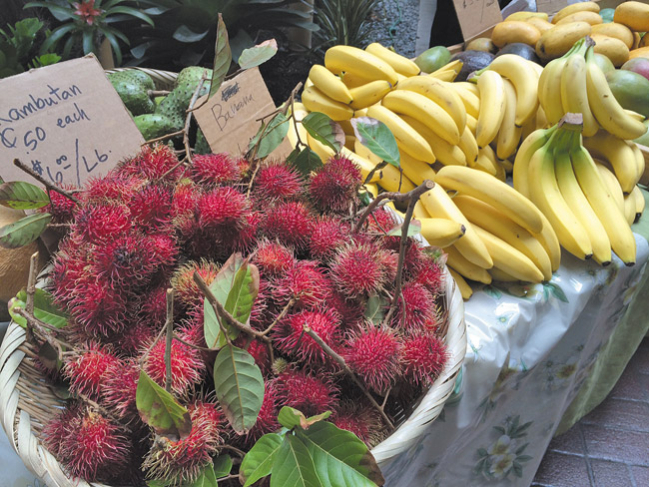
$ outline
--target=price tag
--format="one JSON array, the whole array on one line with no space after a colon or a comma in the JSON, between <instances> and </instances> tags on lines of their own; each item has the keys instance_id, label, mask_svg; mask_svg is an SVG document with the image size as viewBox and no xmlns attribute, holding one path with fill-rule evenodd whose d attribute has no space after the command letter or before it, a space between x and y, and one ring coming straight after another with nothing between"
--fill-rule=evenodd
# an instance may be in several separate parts
<instances>
[{"instance_id":1,"label":"price tag","mask_svg":"<svg viewBox=\"0 0 649 487\"><path fill-rule=\"evenodd\" d=\"M100 64L93 55L29 71L0 81L0 176L6 181L22 180L35 183L34 179L13 164L14 159L18 159L46 179L56 184L67 183L80 187L90 177L96 177L105 174L121 160L136 153L144 141L117 93L108 80Z\"/></svg>"},{"instance_id":2,"label":"price tag","mask_svg":"<svg viewBox=\"0 0 649 487\"><path fill-rule=\"evenodd\" d=\"M453 0L458 19L464 40L469 40L486 31L502 20L499 4L497 0Z\"/></svg>"}]
</instances>

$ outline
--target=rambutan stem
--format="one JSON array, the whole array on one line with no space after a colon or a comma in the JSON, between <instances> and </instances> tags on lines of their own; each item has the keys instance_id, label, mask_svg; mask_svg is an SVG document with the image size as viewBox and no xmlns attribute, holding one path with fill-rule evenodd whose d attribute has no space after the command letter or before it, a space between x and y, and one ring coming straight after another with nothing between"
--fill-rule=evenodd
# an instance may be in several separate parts
<instances>
[{"instance_id":1,"label":"rambutan stem","mask_svg":"<svg viewBox=\"0 0 649 487\"><path fill-rule=\"evenodd\" d=\"M172 369L171 358L173 334L173 298L174 292L172 287L166 290L166 321L165 325L166 331L165 365L166 369L165 386L166 392L171 392L172 384Z\"/></svg>"},{"instance_id":2,"label":"rambutan stem","mask_svg":"<svg viewBox=\"0 0 649 487\"><path fill-rule=\"evenodd\" d=\"M241 323L232 316L215 297L207 285L198 272L195 272L193 276L194 280L205 297L216 311L217 319L222 316L227 324L247 334L255 337L267 343L271 343L271 340L261 332L258 331L245 324ZM229 343L231 341L223 328L221 329ZM221 325L220 320L219 323Z\"/></svg>"},{"instance_id":3,"label":"rambutan stem","mask_svg":"<svg viewBox=\"0 0 649 487\"><path fill-rule=\"evenodd\" d=\"M219 449L223 450L227 450L231 451L235 453L242 458L247 454L243 451L233 446L225 444L218 447Z\"/></svg>"},{"instance_id":4,"label":"rambutan stem","mask_svg":"<svg viewBox=\"0 0 649 487\"><path fill-rule=\"evenodd\" d=\"M296 303L297 299L293 296L275 319L262 333L265 336L269 334L272 330L284 317L289 311L293 306Z\"/></svg>"},{"instance_id":5,"label":"rambutan stem","mask_svg":"<svg viewBox=\"0 0 649 487\"><path fill-rule=\"evenodd\" d=\"M39 254L40 253L36 252L31 255L30 260L30 265L28 278L28 282L26 292L26 301L25 310L29 315L33 315L34 311L34 298L36 290L36 282L38 270L37 265Z\"/></svg>"},{"instance_id":6,"label":"rambutan stem","mask_svg":"<svg viewBox=\"0 0 649 487\"><path fill-rule=\"evenodd\" d=\"M72 201L77 205L80 205L80 201L76 198L69 192L55 185L48 181L40 175L16 158L13 164L31 176L42 184L47 188L58 193Z\"/></svg>"},{"instance_id":7,"label":"rambutan stem","mask_svg":"<svg viewBox=\"0 0 649 487\"><path fill-rule=\"evenodd\" d=\"M325 342L320 338L316 332L312 330L306 323L303 327L303 331L311 337L333 360L337 362L361 390L368 399L375 409L379 412L390 429L394 431L395 427L390 419L385 412L382 406L378 404L372 395L349 367L342 356L337 353Z\"/></svg>"},{"instance_id":8,"label":"rambutan stem","mask_svg":"<svg viewBox=\"0 0 649 487\"><path fill-rule=\"evenodd\" d=\"M192 162L192 158L191 154L192 150L190 145L189 136L190 125L193 114L193 109L195 104L207 78L207 71L204 71L202 76L196 89L192 96L186 112L187 113L185 123L183 130L183 142L185 149L185 157L190 164Z\"/></svg>"},{"instance_id":9,"label":"rambutan stem","mask_svg":"<svg viewBox=\"0 0 649 487\"><path fill-rule=\"evenodd\" d=\"M130 432L131 430L127 425L123 423L121 418L94 401L84 394L80 392L75 393L82 401L98 411L114 420L118 424L126 431Z\"/></svg>"}]
</instances>

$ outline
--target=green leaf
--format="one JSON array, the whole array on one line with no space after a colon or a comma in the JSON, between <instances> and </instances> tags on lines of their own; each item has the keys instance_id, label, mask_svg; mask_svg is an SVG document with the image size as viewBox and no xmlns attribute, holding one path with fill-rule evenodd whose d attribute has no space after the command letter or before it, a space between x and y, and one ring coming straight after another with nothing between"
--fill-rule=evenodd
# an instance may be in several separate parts
<instances>
[{"instance_id":1,"label":"green leaf","mask_svg":"<svg viewBox=\"0 0 649 487\"><path fill-rule=\"evenodd\" d=\"M373 456L365 444L351 432L337 428L334 424L327 422L317 422L307 430L298 430L296 435L305 445L314 463L318 477L324 487L369 487L382 486L385 481L381 472Z\"/></svg>"},{"instance_id":2,"label":"green leaf","mask_svg":"<svg viewBox=\"0 0 649 487\"><path fill-rule=\"evenodd\" d=\"M228 455L222 454L214 459L213 466L213 471L217 479L223 477L228 476L232 470L233 464L232 458Z\"/></svg>"},{"instance_id":3,"label":"green leaf","mask_svg":"<svg viewBox=\"0 0 649 487\"><path fill-rule=\"evenodd\" d=\"M218 354L215 360L213 375L216 395L227 419L237 434L246 434L256 422L264 397L264 381L260 370L252 356L246 351L231 345L226 345Z\"/></svg>"},{"instance_id":4,"label":"green leaf","mask_svg":"<svg viewBox=\"0 0 649 487\"><path fill-rule=\"evenodd\" d=\"M312 137L334 150L338 154L344 145L345 141L345 134L341 127L329 117L323 113L317 112L311 112L301 122L303 126Z\"/></svg>"},{"instance_id":5,"label":"green leaf","mask_svg":"<svg viewBox=\"0 0 649 487\"><path fill-rule=\"evenodd\" d=\"M135 8L122 6L117 6L110 9L110 15L117 14L123 14L135 17L147 23L152 27L154 27L153 20L147 15L139 10Z\"/></svg>"},{"instance_id":6,"label":"green leaf","mask_svg":"<svg viewBox=\"0 0 649 487\"><path fill-rule=\"evenodd\" d=\"M306 147L298 152L294 160L289 162L304 176L308 177L312 171L316 171L323 166L323 162L317 154L313 150L308 147Z\"/></svg>"},{"instance_id":7,"label":"green leaf","mask_svg":"<svg viewBox=\"0 0 649 487\"><path fill-rule=\"evenodd\" d=\"M41 321L57 328L63 328L68 324L69 317L65 312L61 310L54 304L52 295L43 289L37 288L34 295L34 316ZM16 297L10 300L9 305L9 312L13 320L21 326L26 327L26 319L16 313L16 308L25 308L27 296L25 288L17 293Z\"/></svg>"},{"instance_id":8,"label":"green leaf","mask_svg":"<svg viewBox=\"0 0 649 487\"><path fill-rule=\"evenodd\" d=\"M240 466L239 473L242 479L245 483L243 487L248 487L263 478L271 474L272 469L276 455L282 444L283 440L283 436L276 433L270 433L261 437L248 452L245 456Z\"/></svg>"},{"instance_id":9,"label":"green leaf","mask_svg":"<svg viewBox=\"0 0 649 487\"><path fill-rule=\"evenodd\" d=\"M40 188L28 182L15 181L13 182L7 182L0 185L0 204L7 207L20 210L41 208L49 204L50 200L46 192Z\"/></svg>"},{"instance_id":10,"label":"green leaf","mask_svg":"<svg viewBox=\"0 0 649 487\"><path fill-rule=\"evenodd\" d=\"M186 438L190 434L192 426L190 415L186 408L179 404L170 393L161 387L148 376L145 371L141 369L136 391L136 406L142 420L154 429L157 434L168 438L173 441Z\"/></svg>"},{"instance_id":11,"label":"green leaf","mask_svg":"<svg viewBox=\"0 0 649 487\"><path fill-rule=\"evenodd\" d=\"M378 325L383 321L384 317L384 311L387 304L386 299L381 296L377 295L373 295L368 298L365 313L365 318L376 325Z\"/></svg>"},{"instance_id":12,"label":"green leaf","mask_svg":"<svg viewBox=\"0 0 649 487\"><path fill-rule=\"evenodd\" d=\"M561 301L567 304L568 300L568 299L564 292L559 285L553 283L549 283L545 285L545 286L549 287L552 294L555 297Z\"/></svg>"},{"instance_id":13,"label":"green leaf","mask_svg":"<svg viewBox=\"0 0 649 487\"><path fill-rule=\"evenodd\" d=\"M221 13L218 13L218 19L215 49L215 53L213 69L213 73L210 90L208 98L210 98L217 93L229 70L232 60L232 53L229 45L227 28L226 27Z\"/></svg>"},{"instance_id":14,"label":"green leaf","mask_svg":"<svg viewBox=\"0 0 649 487\"><path fill-rule=\"evenodd\" d=\"M173 33L172 37L180 42L187 43L191 43L200 41L208 35L210 29L200 32L196 32L192 30L186 25L181 25Z\"/></svg>"},{"instance_id":15,"label":"green leaf","mask_svg":"<svg viewBox=\"0 0 649 487\"><path fill-rule=\"evenodd\" d=\"M236 273L232 287L229 293L224 307L235 319L241 323L248 323L253 306L259 292L260 280L258 268L254 265L245 261Z\"/></svg>"},{"instance_id":16,"label":"green leaf","mask_svg":"<svg viewBox=\"0 0 649 487\"><path fill-rule=\"evenodd\" d=\"M385 161L397 167L400 167L400 155L396 140L389 128L381 121L369 117L351 118L351 123L354 129L355 135L359 141L376 155Z\"/></svg>"},{"instance_id":17,"label":"green leaf","mask_svg":"<svg viewBox=\"0 0 649 487\"><path fill-rule=\"evenodd\" d=\"M186 487L217 487L218 485L217 476L214 469L214 465L211 461L202 471L196 480Z\"/></svg>"},{"instance_id":18,"label":"green leaf","mask_svg":"<svg viewBox=\"0 0 649 487\"><path fill-rule=\"evenodd\" d=\"M258 145L258 149L256 154L256 158L261 159L265 158L281 144L288 132L289 126L289 122L285 115L280 112L275 115L267 124L262 123L261 127L255 136L251 140L249 146L249 151L256 145Z\"/></svg>"},{"instance_id":19,"label":"green leaf","mask_svg":"<svg viewBox=\"0 0 649 487\"><path fill-rule=\"evenodd\" d=\"M421 233L421 222L415 219L411 219L407 231L407 236L411 237ZM401 236L402 232L403 224L401 224L396 226L388 232L387 236Z\"/></svg>"},{"instance_id":20,"label":"green leaf","mask_svg":"<svg viewBox=\"0 0 649 487\"><path fill-rule=\"evenodd\" d=\"M269 39L251 48L244 49L238 59L239 66L243 69L250 69L260 65L272 58L278 51L277 41L274 39Z\"/></svg>"},{"instance_id":21,"label":"green leaf","mask_svg":"<svg viewBox=\"0 0 649 487\"><path fill-rule=\"evenodd\" d=\"M278 421L281 425L290 430L298 426L304 421L306 421L305 415L300 411L291 407L285 406L281 408L281 409L278 415Z\"/></svg>"},{"instance_id":22,"label":"green leaf","mask_svg":"<svg viewBox=\"0 0 649 487\"><path fill-rule=\"evenodd\" d=\"M37 213L25 217L15 222L0 228L0 246L11 249L21 247L30 244L40 236L52 219L52 215L48 213Z\"/></svg>"},{"instance_id":23,"label":"green leaf","mask_svg":"<svg viewBox=\"0 0 649 487\"><path fill-rule=\"evenodd\" d=\"M312 458L305 444L295 436L290 435L286 435L280 447L275 456L275 460L272 467L270 487L325 487L320 481L316 472L316 467Z\"/></svg>"}]
</instances>

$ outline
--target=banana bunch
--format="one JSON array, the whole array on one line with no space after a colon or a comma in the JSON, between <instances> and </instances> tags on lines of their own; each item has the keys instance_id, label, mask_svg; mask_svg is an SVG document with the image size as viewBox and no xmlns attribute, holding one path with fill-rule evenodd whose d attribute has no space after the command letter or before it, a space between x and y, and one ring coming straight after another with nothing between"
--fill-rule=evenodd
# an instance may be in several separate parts
<instances>
[{"instance_id":1,"label":"banana bunch","mask_svg":"<svg viewBox=\"0 0 649 487\"><path fill-rule=\"evenodd\" d=\"M514 188L533 202L549 221L556 234L561 245L570 253L583 260L592 258L601 265L610 265L612 251L627 265L634 265L636 257L635 240L629 224L633 219L625 216L623 194L621 203L618 189L617 194L610 189L613 181L606 182L588 150L581 142L582 118L581 114L567 114L558 124L546 129L541 129L530 134L520 147L514 163L513 178ZM643 211L633 195L633 200L629 199L629 211L635 217L637 211ZM626 163L636 166L635 157ZM633 155L633 150L629 147L628 154Z\"/></svg>"},{"instance_id":2,"label":"banana bunch","mask_svg":"<svg viewBox=\"0 0 649 487\"><path fill-rule=\"evenodd\" d=\"M590 37L584 37L576 42L565 55L551 61L544 67L538 82L538 97L549 125L554 125L567 113L581 113L583 118L583 135L587 137L594 136L600 128L621 139L631 140L639 137L647 131L640 117L622 108L613 95L603 72L594 60L593 42Z\"/></svg>"}]
</instances>

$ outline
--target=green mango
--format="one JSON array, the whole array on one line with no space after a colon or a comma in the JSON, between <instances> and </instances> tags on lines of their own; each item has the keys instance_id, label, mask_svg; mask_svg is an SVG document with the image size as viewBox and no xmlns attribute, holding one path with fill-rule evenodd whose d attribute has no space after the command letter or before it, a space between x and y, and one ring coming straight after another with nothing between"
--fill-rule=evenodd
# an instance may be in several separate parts
<instances>
[{"instance_id":1,"label":"green mango","mask_svg":"<svg viewBox=\"0 0 649 487\"><path fill-rule=\"evenodd\" d=\"M160 137L166 134L174 132L178 130L175 126L173 120L168 117L158 114L152 113L154 114L145 114L134 117L134 122L142 134L145 140L149 140Z\"/></svg>"},{"instance_id":2,"label":"green mango","mask_svg":"<svg viewBox=\"0 0 649 487\"><path fill-rule=\"evenodd\" d=\"M424 51L417 56L414 62L424 73L431 73L449 63L451 59L451 53L446 46L435 46Z\"/></svg>"},{"instance_id":3,"label":"green mango","mask_svg":"<svg viewBox=\"0 0 649 487\"><path fill-rule=\"evenodd\" d=\"M606 78L614 96L618 102L623 108L635 111L649 118L649 80L640 74L631 71L623 70L615 70L606 73Z\"/></svg>"}]
</instances>

